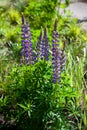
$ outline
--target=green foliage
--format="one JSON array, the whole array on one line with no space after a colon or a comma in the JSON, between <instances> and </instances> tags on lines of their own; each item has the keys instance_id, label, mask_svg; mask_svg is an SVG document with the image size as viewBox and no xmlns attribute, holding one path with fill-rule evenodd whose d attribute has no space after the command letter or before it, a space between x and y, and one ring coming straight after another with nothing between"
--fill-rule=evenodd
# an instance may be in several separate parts
<instances>
[{"instance_id":1,"label":"green foliage","mask_svg":"<svg viewBox=\"0 0 87 130\"><path fill-rule=\"evenodd\" d=\"M46 61L39 61L39 62L32 66L25 66L13 68L10 74L11 75L6 76L5 93L4 92L3 102L1 108L2 111L7 121L8 120L15 119L16 121L16 125L22 130L29 130L27 129L34 130L41 130L42 128L47 130L50 129L63 129L67 130L69 129L69 125L67 123L68 113L72 113L73 114L70 108L69 108L73 102L73 99L79 96L76 91L75 88L71 87L69 81L70 81L68 77L63 75L62 78L63 79L60 85L56 84L55 86L52 82L52 69L50 61L48 64ZM77 119L78 117L77 113L74 117L77 116ZM5 106L3 104L5 99ZM2 102L2 98L0 101ZM5 108L6 105L6 110ZM9 109L9 113L8 111Z\"/></svg>"},{"instance_id":2,"label":"green foliage","mask_svg":"<svg viewBox=\"0 0 87 130\"><path fill-rule=\"evenodd\" d=\"M13 120L15 120L17 129L26 130L43 130L41 129L48 130L77 130L75 129L83 130L87 130L87 113L86 115L87 109L87 93L83 93L84 90L87 91L86 86L87 88L87 65L86 61L87 55L86 50L87 50L86 46L87 42L87 32L82 31L82 30L77 24L77 20L71 18L69 12L66 12L67 17L59 15L57 11L61 8L65 9L69 4L70 0L65 0L65 3L62 3L61 0L57 1L58 0L43 0L39 1L35 0L20 0L16 0L12 1L12 0L5 1L0 0L0 20L1 18L0 25L0 114L4 115L5 120L7 124ZM25 12L24 13L32 28L31 27L32 36L33 48L35 48L37 39L40 33L40 28L46 26L49 28L48 31L50 42L50 46L52 42L52 35L54 17L58 17L58 27L60 42L65 38L66 42L66 72L61 75L62 79L61 84L52 84L52 68L51 61L48 62L42 61L34 64L34 66L24 66L20 67L17 65L19 58L19 54L21 41L20 34L20 25L21 23L20 18L21 12ZM2 128L0 124L0 129Z\"/></svg>"},{"instance_id":3,"label":"green foliage","mask_svg":"<svg viewBox=\"0 0 87 130\"><path fill-rule=\"evenodd\" d=\"M29 4L26 8L24 14L25 12L25 15L29 17L29 22L30 20L31 27L38 28L40 28L41 26L44 27L47 23L47 26L51 26L49 25L53 23L51 22L50 24L50 20L52 20L54 16L55 12L56 4L55 5L54 1L49 2L51 1L44 1L42 0L41 2L33 1L29 2Z\"/></svg>"},{"instance_id":4,"label":"green foliage","mask_svg":"<svg viewBox=\"0 0 87 130\"><path fill-rule=\"evenodd\" d=\"M10 19L11 24L16 24L20 23L20 15L18 11L13 8L11 8L8 10L8 14Z\"/></svg>"}]
</instances>

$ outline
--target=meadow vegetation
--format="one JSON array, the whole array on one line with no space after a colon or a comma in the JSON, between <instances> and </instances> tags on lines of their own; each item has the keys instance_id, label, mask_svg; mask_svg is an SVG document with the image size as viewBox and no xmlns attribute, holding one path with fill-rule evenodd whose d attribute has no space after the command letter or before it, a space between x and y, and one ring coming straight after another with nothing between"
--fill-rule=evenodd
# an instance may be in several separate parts
<instances>
[{"instance_id":1,"label":"meadow vegetation","mask_svg":"<svg viewBox=\"0 0 87 130\"><path fill-rule=\"evenodd\" d=\"M4 0L2 3L2 0L0 2L0 66L0 130L13 130L11 129L20 130L87 130L87 65L86 61L87 57L87 32L82 29L80 25L79 26L76 19L71 17L70 11L65 11L67 6L69 5L70 0L65 0L65 3L61 3L61 0L26 0L14 0L14 2L11 0ZM66 14L66 15L59 14L59 10L62 8Z\"/></svg>"}]
</instances>

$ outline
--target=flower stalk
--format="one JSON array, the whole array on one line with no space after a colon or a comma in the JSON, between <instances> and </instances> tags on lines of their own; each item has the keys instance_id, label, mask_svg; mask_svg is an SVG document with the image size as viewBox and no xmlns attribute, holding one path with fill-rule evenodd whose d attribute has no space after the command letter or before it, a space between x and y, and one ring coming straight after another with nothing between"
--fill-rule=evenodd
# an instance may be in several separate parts
<instances>
[{"instance_id":1,"label":"flower stalk","mask_svg":"<svg viewBox=\"0 0 87 130\"><path fill-rule=\"evenodd\" d=\"M33 55L32 48L31 36L29 23L28 25L25 20L23 14L22 16L22 42L21 46L22 46L20 54L20 64L22 65L23 64L27 64L28 65L33 64L33 56L32 53Z\"/></svg>"},{"instance_id":2,"label":"flower stalk","mask_svg":"<svg viewBox=\"0 0 87 130\"><path fill-rule=\"evenodd\" d=\"M49 61L49 48L48 39L47 30L45 26L44 33L44 34L41 46L41 58L47 61L48 59Z\"/></svg>"},{"instance_id":3,"label":"flower stalk","mask_svg":"<svg viewBox=\"0 0 87 130\"><path fill-rule=\"evenodd\" d=\"M52 50L52 56L53 70L53 82L55 83L59 83L60 81L61 75L60 77L61 73L61 61L60 63L61 53L59 47L59 39L58 41L59 36L57 30L57 21L56 19L54 26L53 37Z\"/></svg>"},{"instance_id":4,"label":"flower stalk","mask_svg":"<svg viewBox=\"0 0 87 130\"><path fill-rule=\"evenodd\" d=\"M66 62L65 49L66 43L64 39L63 46L63 47L61 51L61 72L65 71Z\"/></svg>"},{"instance_id":5,"label":"flower stalk","mask_svg":"<svg viewBox=\"0 0 87 130\"><path fill-rule=\"evenodd\" d=\"M41 52L41 48L42 40L42 31L41 29L40 36L38 37L38 41L36 47L36 60L39 61Z\"/></svg>"}]
</instances>

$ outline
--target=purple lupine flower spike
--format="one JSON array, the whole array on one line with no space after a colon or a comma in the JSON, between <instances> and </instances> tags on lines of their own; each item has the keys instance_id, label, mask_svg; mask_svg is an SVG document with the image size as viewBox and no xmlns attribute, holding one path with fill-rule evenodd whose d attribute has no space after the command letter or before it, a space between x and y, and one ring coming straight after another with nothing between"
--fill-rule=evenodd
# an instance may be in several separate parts
<instances>
[{"instance_id":1,"label":"purple lupine flower spike","mask_svg":"<svg viewBox=\"0 0 87 130\"><path fill-rule=\"evenodd\" d=\"M59 36L57 30L57 21L56 19L54 26L53 37L52 50L52 54L53 68L53 82L55 83L59 83L60 82L61 68L60 60L61 56L60 58L61 54L59 47L59 42L58 44L59 40L58 41Z\"/></svg>"},{"instance_id":2,"label":"purple lupine flower spike","mask_svg":"<svg viewBox=\"0 0 87 130\"><path fill-rule=\"evenodd\" d=\"M45 28L44 30L44 34L41 46L41 57L46 60L49 60L49 49L48 40L47 29Z\"/></svg>"},{"instance_id":3,"label":"purple lupine flower spike","mask_svg":"<svg viewBox=\"0 0 87 130\"><path fill-rule=\"evenodd\" d=\"M44 38L45 42L44 40L45 44L45 49L44 47L45 53L44 54L45 60L49 60L49 50L48 39L47 30L45 26L44 33Z\"/></svg>"},{"instance_id":4,"label":"purple lupine flower spike","mask_svg":"<svg viewBox=\"0 0 87 130\"><path fill-rule=\"evenodd\" d=\"M30 27L26 22L23 15L22 16L22 42L21 47L22 45L21 52L21 56L20 60L21 64L28 64L26 65L30 64L29 65L33 63L33 59L32 52L33 54L32 50L32 46L31 39Z\"/></svg>"},{"instance_id":5,"label":"purple lupine flower spike","mask_svg":"<svg viewBox=\"0 0 87 130\"><path fill-rule=\"evenodd\" d=\"M55 65L56 71L56 78L57 80L55 81L59 83L60 81L61 75L60 77L61 73L61 70L60 57L61 54L59 49L57 47L56 54L56 61L55 59L56 63L56 67Z\"/></svg>"},{"instance_id":6,"label":"purple lupine flower spike","mask_svg":"<svg viewBox=\"0 0 87 130\"><path fill-rule=\"evenodd\" d=\"M62 72L65 71L66 58L65 53L65 48L66 42L64 40L63 44L63 48L61 52L61 70Z\"/></svg>"},{"instance_id":7,"label":"purple lupine flower spike","mask_svg":"<svg viewBox=\"0 0 87 130\"><path fill-rule=\"evenodd\" d=\"M40 58L41 49L42 39L42 31L41 29L40 36L39 35L38 40L36 48L36 59L39 60Z\"/></svg>"},{"instance_id":8,"label":"purple lupine flower spike","mask_svg":"<svg viewBox=\"0 0 87 130\"><path fill-rule=\"evenodd\" d=\"M20 57L20 65L24 64L25 60L24 53L25 53L24 46L24 40L22 40L22 45L21 43L22 48L21 46ZM22 13L22 33L23 31L23 27L25 29L24 23L25 23L24 17Z\"/></svg>"},{"instance_id":9,"label":"purple lupine flower spike","mask_svg":"<svg viewBox=\"0 0 87 130\"><path fill-rule=\"evenodd\" d=\"M59 83L60 81L61 75L60 77L61 73L61 70L60 57L61 54L59 49L57 47L55 50L55 56L53 60L53 69L54 67L53 74L53 82L55 83Z\"/></svg>"},{"instance_id":10,"label":"purple lupine flower spike","mask_svg":"<svg viewBox=\"0 0 87 130\"><path fill-rule=\"evenodd\" d=\"M54 60L55 58L56 53L54 52L56 52L56 48L59 46L58 42L59 40L58 39L59 35L58 37L57 26L57 20L55 20L54 28L52 36L53 37L52 44L52 56Z\"/></svg>"}]
</instances>

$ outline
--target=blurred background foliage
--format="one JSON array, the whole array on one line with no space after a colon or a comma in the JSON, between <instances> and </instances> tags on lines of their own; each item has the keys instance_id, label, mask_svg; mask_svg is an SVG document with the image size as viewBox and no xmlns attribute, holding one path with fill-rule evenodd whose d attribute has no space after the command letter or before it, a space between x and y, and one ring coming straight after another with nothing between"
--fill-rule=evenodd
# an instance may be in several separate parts
<instances>
[{"instance_id":1,"label":"blurred background foliage","mask_svg":"<svg viewBox=\"0 0 87 130\"><path fill-rule=\"evenodd\" d=\"M29 21L31 28L36 29L40 29L42 27L48 26L46 27L51 28L51 25L53 25L54 20L57 15L58 15L57 8L60 8L60 5L61 1L56 0L52 1L54 0L32 0L34 1L30 0L21 0L23 1L19 0L20 1L14 0L15 1L7 0L9 1L5 0L3 1L1 0L0 3L1 3L0 6L0 12L1 16L0 16L2 20L0 23L0 24L3 28L4 25L6 26L6 24L10 24L10 26L14 27L21 24L21 20L20 22L21 16L22 11L26 17L27 21ZM4 24L3 27L2 24Z\"/></svg>"}]
</instances>

